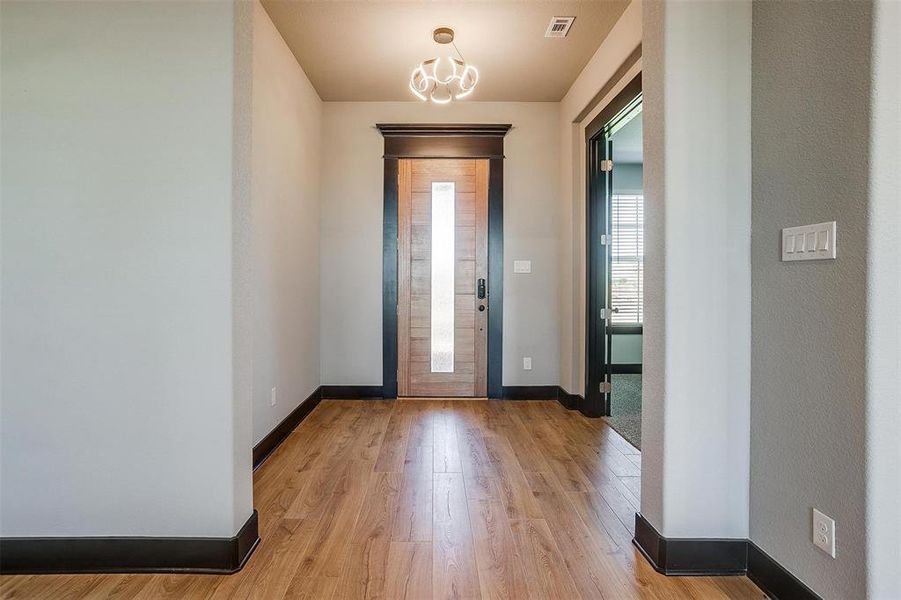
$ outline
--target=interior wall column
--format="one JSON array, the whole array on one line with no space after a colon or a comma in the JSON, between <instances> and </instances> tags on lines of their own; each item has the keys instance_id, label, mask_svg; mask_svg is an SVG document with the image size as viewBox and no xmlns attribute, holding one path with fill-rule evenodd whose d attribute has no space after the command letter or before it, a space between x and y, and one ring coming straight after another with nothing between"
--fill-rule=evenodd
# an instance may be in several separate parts
<instances>
[{"instance_id":1,"label":"interior wall column","mask_svg":"<svg viewBox=\"0 0 901 600\"><path fill-rule=\"evenodd\" d=\"M646 242L643 415L642 420L642 516L665 538L747 538L748 530L749 480L751 131L751 3L743 2L646 2L643 7L644 127Z\"/></svg>"}]
</instances>

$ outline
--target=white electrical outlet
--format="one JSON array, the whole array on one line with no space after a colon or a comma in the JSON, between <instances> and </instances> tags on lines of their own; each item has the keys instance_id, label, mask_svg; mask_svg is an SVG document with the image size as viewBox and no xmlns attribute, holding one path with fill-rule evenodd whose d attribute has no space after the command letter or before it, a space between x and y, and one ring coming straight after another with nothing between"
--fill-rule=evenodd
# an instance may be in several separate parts
<instances>
[{"instance_id":1,"label":"white electrical outlet","mask_svg":"<svg viewBox=\"0 0 901 600\"><path fill-rule=\"evenodd\" d=\"M523 370L531 370L532 368L532 358L530 357L523 357Z\"/></svg>"},{"instance_id":2,"label":"white electrical outlet","mask_svg":"<svg viewBox=\"0 0 901 600\"><path fill-rule=\"evenodd\" d=\"M274 387L271 389L270 400L270 406L274 407L277 403L277 389L278 388Z\"/></svg>"},{"instance_id":3,"label":"white electrical outlet","mask_svg":"<svg viewBox=\"0 0 901 600\"><path fill-rule=\"evenodd\" d=\"M812 541L818 547L833 558L836 556L835 543L835 521L831 518L816 509L813 509L812 524Z\"/></svg>"}]
</instances>

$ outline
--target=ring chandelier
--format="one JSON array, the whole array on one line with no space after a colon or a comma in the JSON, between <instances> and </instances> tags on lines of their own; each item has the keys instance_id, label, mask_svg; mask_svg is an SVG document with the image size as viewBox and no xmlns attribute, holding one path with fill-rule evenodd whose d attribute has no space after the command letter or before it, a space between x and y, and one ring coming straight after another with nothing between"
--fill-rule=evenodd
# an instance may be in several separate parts
<instances>
[{"instance_id":1,"label":"ring chandelier","mask_svg":"<svg viewBox=\"0 0 901 600\"><path fill-rule=\"evenodd\" d=\"M479 79L478 70L473 66L467 64L453 42L454 38L454 33L452 29L443 27L433 30L433 39L440 44L452 44L460 58L448 57L443 61L438 57L423 61L412 72L409 85L411 91L419 100L443 104L466 97L475 89Z\"/></svg>"}]
</instances>

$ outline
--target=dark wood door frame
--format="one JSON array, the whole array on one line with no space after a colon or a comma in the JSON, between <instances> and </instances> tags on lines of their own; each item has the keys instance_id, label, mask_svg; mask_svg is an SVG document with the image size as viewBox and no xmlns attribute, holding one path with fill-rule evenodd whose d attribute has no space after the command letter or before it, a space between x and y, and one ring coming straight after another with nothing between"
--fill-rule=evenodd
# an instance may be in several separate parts
<instances>
[{"instance_id":1,"label":"dark wood door frame","mask_svg":"<svg viewBox=\"0 0 901 600\"><path fill-rule=\"evenodd\" d=\"M404 158L489 158L488 237L488 294L489 298L488 335L488 380L487 391L490 398L502 398L503 284L503 151L504 138L511 124L376 124L384 139L383 281L383 398L397 398L398 345L397 341L398 263L398 160Z\"/></svg>"},{"instance_id":2,"label":"dark wood door frame","mask_svg":"<svg viewBox=\"0 0 901 600\"><path fill-rule=\"evenodd\" d=\"M642 80L639 72L589 124L585 129L586 157L586 241L586 307L585 400L578 408L587 416L596 417L610 414L610 393L601 392L599 383L609 376L608 366L611 349L609 331L604 320L600 318L600 308L609 306L609 296L607 281L601 281L598 268L602 261L610 268L607 253L600 243L601 234L607 233L606 194L608 188L612 189L613 172L601 172L600 161L611 159L606 141L608 128L642 92ZM603 209L599 208L603 196ZM604 358L603 366L599 361Z\"/></svg>"}]
</instances>

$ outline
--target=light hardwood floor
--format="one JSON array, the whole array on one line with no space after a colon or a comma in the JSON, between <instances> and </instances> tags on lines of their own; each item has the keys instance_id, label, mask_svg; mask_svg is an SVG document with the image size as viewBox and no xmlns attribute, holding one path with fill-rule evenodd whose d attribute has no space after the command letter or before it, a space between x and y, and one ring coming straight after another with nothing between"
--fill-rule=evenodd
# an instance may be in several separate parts
<instances>
[{"instance_id":1,"label":"light hardwood floor","mask_svg":"<svg viewBox=\"0 0 901 600\"><path fill-rule=\"evenodd\" d=\"M393 598L644 599L765 597L747 578L665 577L655 573L630 542L640 493L640 454L599 419L588 419L551 401L403 400L397 401L323 401L254 475L254 504L259 509L262 542L241 572L232 576L169 575L6 576L0 579L1 598L267 598Z\"/></svg>"}]
</instances>

